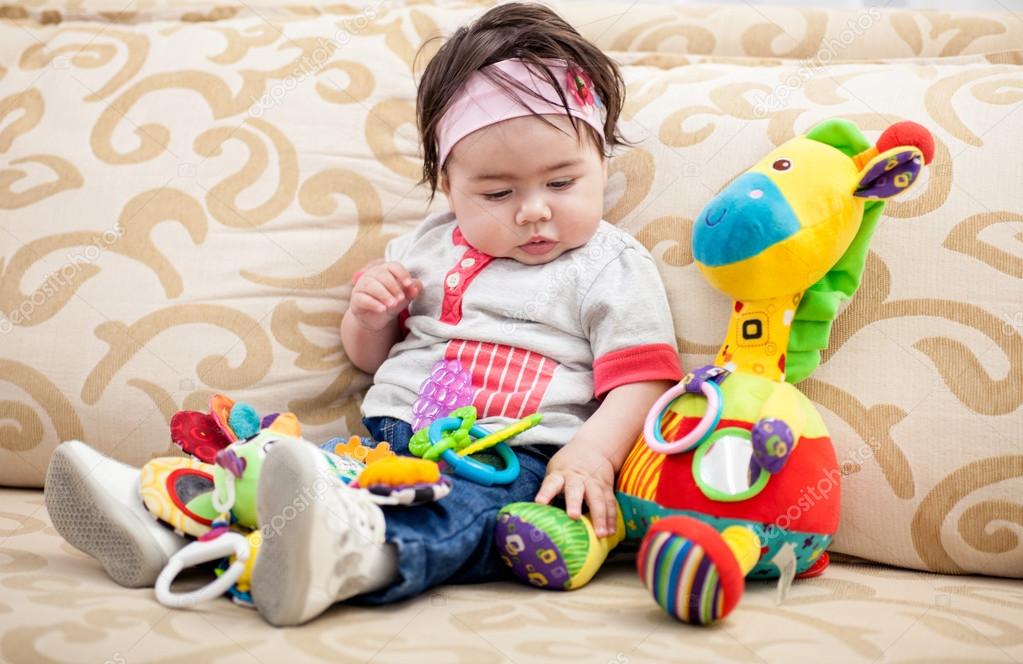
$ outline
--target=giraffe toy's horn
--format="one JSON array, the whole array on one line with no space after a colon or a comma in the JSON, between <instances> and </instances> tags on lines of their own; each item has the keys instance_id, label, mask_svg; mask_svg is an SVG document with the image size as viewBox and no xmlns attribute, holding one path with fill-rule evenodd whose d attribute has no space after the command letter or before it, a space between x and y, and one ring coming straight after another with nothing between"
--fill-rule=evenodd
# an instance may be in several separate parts
<instances>
[{"instance_id":1,"label":"giraffe toy's horn","mask_svg":"<svg viewBox=\"0 0 1023 664\"><path fill-rule=\"evenodd\" d=\"M879 154L896 147L903 146L909 146L916 147L922 153L925 165L932 162L934 154L934 140L929 130L917 123L910 121L902 121L889 126L878 139L877 143L852 157L857 168L861 169Z\"/></svg>"},{"instance_id":2,"label":"giraffe toy's horn","mask_svg":"<svg viewBox=\"0 0 1023 664\"><path fill-rule=\"evenodd\" d=\"M913 146L919 149L923 155L925 164L929 164L933 161L934 151L934 140L932 135L923 125L910 121L904 121L893 124L882 133L877 142L876 147L879 154L897 146Z\"/></svg>"}]
</instances>

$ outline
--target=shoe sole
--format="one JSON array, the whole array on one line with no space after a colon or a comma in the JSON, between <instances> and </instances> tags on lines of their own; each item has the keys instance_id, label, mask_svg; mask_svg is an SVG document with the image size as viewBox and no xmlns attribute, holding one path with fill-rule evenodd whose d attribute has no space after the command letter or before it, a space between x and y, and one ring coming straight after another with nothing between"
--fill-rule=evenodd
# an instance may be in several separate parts
<instances>
[{"instance_id":1,"label":"shoe sole","mask_svg":"<svg viewBox=\"0 0 1023 664\"><path fill-rule=\"evenodd\" d=\"M251 589L253 601L263 618L275 626L290 626L303 622L303 615L312 587L310 574L318 563L308 559L311 551L316 550L311 544L312 538L321 534L316 527L317 502L306 493L319 476L316 463L311 457L290 444L278 444L264 462L257 498L257 511L263 537L252 574ZM286 520L278 529L273 521L278 517ZM296 513L291 519L286 516L288 506ZM297 485L303 487L303 494L296 495L294 489Z\"/></svg>"},{"instance_id":2,"label":"shoe sole","mask_svg":"<svg viewBox=\"0 0 1023 664\"><path fill-rule=\"evenodd\" d=\"M168 558L159 545L145 530L153 525L141 522L139 516L128 510L107 491L82 458L76 455L64 444L55 450L48 468L44 491L45 503L54 527L68 543L98 560L111 578L120 585L132 588L153 586L159 574L168 562Z\"/></svg>"}]
</instances>

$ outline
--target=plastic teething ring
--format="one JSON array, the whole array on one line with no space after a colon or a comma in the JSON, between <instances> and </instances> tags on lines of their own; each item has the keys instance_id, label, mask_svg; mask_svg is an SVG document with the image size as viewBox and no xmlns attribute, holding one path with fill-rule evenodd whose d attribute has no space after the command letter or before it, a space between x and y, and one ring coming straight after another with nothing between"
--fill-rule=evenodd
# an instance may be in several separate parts
<instances>
[{"instance_id":1,"label":"plastic teething ring","mask_svg":"<svg viewBox=\"0 0 1023 664\"><path fill-rule=\"evenodd\" d=\"M250 549L247 539L241 534L234 532L226 532L212 540L192 542L174 554L160 574L155 585L155 593L159 603L172 608L186 608L217 598L227 592L241 577L250 554ZM237 559L214 581L196 590L186 593L173 593L170 588L171 583L184 568L227 557L233 554Z\"/></svg>"},{"instance_id":2,"label":"plastic teething ring","mask_svg":"<svg viewBox=\"0 0 1023 664\"><path fill-rule=\"evenodd\" d=\"M664 440L661 434L661 424L664 413L674 400L687 392L685 383L680 382L665 392L650 409L644 424L644 437L647 445L652 451L663 454L675 454L689 450L704 440L717 425L721 418L723 397L719 385L711 380L704 380L701 385L701 391L707 400L707 407L699 423L679 440L670 442Z\"/></svg>"},{"instance_id":3,"label":"plastic teething ring","mask_svg":"<svg viewBox=\"0 0 1023 664\"><path fill-rule=\"evenodd\" d=\"M435 461L442 457L443 453L454 447L456 441L450 436L447 441L443 441L443 434L460 429L462 425L462 418L456 417L446 417L434 421L429 428L429 440L432 446L422 455L423 459ZM469 430L470 437L483 438L490 433L478 425L474 425Z\"/></svg>"},{"instance_id":4,"label":"plastic teething ring","mask_svg":"<svg viewBox=\"0 0 1023 664\"><path fill-rule=\"evenodd\" d=\"M462 425L462 417L448 417L435 420L429 428L429 439L432 445L424 454L422 458L435 461L442 458L457 476L487 486L498 484L509 484L517 478L520 471L520 466L518 458L507 444L499 443L493 447L506 466L499 471L468 456L460 456L454 448L456 442L450 436L446 442L443 438L444 433L460 429ZM471 437L478 440L489 436L490 432L475 423L468 432Z\"/></svg>"},{"instance_id":5,"label":"plastic teething ring","mask_svg":"<svg viewBox=\"0 0 1023 664\"><path fill-rule=\"evenodd\" d=\"M500 457L506 466L502 469L498 470L469 456L461 456L452 450L445 451L440 457L453 469L456 475L485 486L509 484L517 478L520 472L520 462L510 446L505 443L499 443L492 448Z\"/></svg>"}]
</instances>

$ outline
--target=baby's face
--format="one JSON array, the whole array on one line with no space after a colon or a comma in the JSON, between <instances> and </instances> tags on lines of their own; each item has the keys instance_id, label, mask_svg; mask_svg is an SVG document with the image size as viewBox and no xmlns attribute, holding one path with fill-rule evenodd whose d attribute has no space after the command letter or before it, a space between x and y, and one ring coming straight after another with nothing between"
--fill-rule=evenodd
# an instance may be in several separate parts
<instances>
[{"instance_id":1,"label":"baby's face","mask_svg":"<svg viewBox=\"0 0 1023 664\"><path fill-rule=\"evenodd\" d=\"M545 115L554 127L537 117L529 116L511 119L478 130L457 143L448 158L441 186L466 240L477 249L492 256L511 258L524 264L537 265L552 261L563 253L586 243L595 233L602 217L604 192L607 179L606 163L590 132L582 124L578 139L566 115Z\"/></svg>"}]
</instances>

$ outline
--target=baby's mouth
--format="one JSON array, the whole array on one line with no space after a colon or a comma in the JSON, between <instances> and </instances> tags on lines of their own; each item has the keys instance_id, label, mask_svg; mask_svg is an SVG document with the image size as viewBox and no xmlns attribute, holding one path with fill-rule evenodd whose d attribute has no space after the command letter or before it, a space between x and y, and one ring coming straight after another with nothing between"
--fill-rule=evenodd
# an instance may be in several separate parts
<instances>
[{"instance_id":1,"label":"baby's mouth","mask_svg":"<svg viewBox=\"0 0 1023 664\"><path fill-rule=\"evenodd\" d=\"M556 241L540 237L536 237L518 247L527 253L533 255L543 255L551 251L557 243Z\"/></svg>"}]
</instances>

